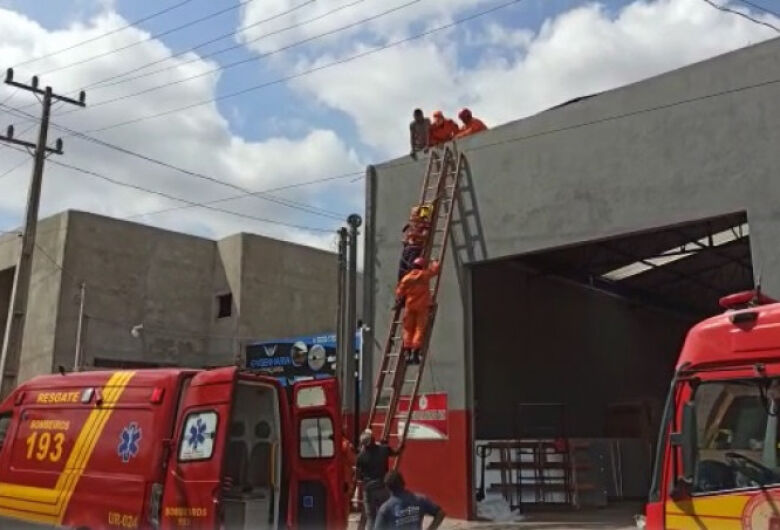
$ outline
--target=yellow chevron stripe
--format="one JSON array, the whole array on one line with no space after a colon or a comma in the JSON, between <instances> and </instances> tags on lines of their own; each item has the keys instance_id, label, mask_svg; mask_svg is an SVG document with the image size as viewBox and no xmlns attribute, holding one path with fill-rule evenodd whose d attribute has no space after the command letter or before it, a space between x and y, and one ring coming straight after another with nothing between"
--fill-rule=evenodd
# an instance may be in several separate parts
<instances>
[{"instance_id":1,"label":"yellow chevron stripe","mask_svg":"<svg viewBox=\"0 0 780 530\"><path fill-rule=\"evenodd\" d=\"M124 390L136 372L124 371L113 373L102 390L103 403L100 408L91 411L84 423L63 470L54 488L41 488L8 483L0 483L0 515L33 522L48 524L61 524L73 493L100 438L101 434Z\"/></svg>"}]
</instances>

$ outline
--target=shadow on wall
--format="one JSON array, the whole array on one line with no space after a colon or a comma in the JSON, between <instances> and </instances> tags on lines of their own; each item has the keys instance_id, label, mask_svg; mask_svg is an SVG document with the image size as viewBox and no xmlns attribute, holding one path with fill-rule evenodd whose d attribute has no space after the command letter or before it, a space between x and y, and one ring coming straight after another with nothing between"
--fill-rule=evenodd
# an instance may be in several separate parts
<instances>
[{"instance_id":1,"label":"shadow on wall","mask_svg":"<svg viewBox=\"0 0 780 530\"><path fill-rule=\"evenodd\" d=\"M10 300L14 277L15 268L14 267L0 271L0 345L4 339L6 322L10 304Z\"/></svg>"}]
</instances>

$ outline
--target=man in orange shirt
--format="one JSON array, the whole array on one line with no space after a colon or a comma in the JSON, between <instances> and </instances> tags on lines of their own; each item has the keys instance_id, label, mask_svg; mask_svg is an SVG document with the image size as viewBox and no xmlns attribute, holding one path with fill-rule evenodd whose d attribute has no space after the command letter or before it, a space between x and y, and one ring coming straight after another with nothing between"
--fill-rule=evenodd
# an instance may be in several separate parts
<instances>
[{"instance_id":1,"label":"man in orange shirt","mask_svg":"<svg viewBox=\"0 0 780 530\"><path fill-rule=\"evenodd\" d=\"M459 114L459 119L463 122L463 126L456 135L457 138L461 138L487 130L487 126L479 119L473 117L471 111L465 107Z\"/></svg>"},{"instance_id":2,"label":"man in orange shirt","mask_svg":"<svg viewBox=\"0 0 780 530\"><path fill-rule=\"evenodd\" d=\"M419 257L413 261L413 269L404 276L396 290L397 299L404 299L403 334L403 345L408 364L420 364L420 351L422 347L431 306L430 280L440 273L440 264L434 260L428 268L425 258Z\"/></svg>"},{"instance_id":3,"label":"man in orange shirt","mask_svg":"<svg viewBox=\"0 0 780 530\"><path fill-rule=\"evenodd\" d=\"M437 110L433 114L433 122L430 128L430 137L429 146L435 146L452 140L458 131L458 125L452 120L444 117L442 111Z\"/></svg>"}]
</instances>

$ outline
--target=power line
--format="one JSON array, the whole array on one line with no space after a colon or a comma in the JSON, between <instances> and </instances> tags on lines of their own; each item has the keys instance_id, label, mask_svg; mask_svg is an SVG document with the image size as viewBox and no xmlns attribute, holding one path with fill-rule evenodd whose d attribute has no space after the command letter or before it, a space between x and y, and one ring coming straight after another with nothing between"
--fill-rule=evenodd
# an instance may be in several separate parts
<instances>
[{"instance_id":1,"label":"power line","mask_svg":"<svg viewBox=\"0 0 780 530\"><path fill-rule=\"evenodd\" d=\"M16 170L27 164L30 160L31 159L24 159L18 164L13 166L4 172L0 174L0 179L2 179L8 176Z\"/></svg>"},{"instance_id":2,"label":"power line","mask_svg":"<svg viewBox=\"0 0 780 530\"><path fill-rule=\"evenodd\" d=\"M18 63L14 68L29 64L47 58L57 55L103 38L130 28L176 9L192 1L193 0L184 0L166 8L130 22L126 25L66 47L53 52Z\"/></svg>"},{"instance_id":3,"label":"power line","mask_svg":"<svg viewBox=\"0 0 780 530\"><path fill-rule=\"evenodd\" d=\"M255 0L245 0L234 5L212 12L207 15L159 33L153 34L146 38L121 47L117 48L70 63L42 72L41 75L49 74L55 72L60 71L120 52L147 42L170 34L211 19L223 14L241 8Z\"/></svg>"},{"instance_id":4,"label":"power line","mask_svg":"<svg viewBox=\"0 0 780 530\"><path fill-rule=\"evenodd\" d=\"M241 46L233 46L208 55L199 57L192 60L183 62L172 67L159 70L140 76L133 77L129 79L122 79L130 74L143 70L149 67L181 56L197 50L214 43L236 35L254 27L290 14L313 3L317 0L307 0L303 3L234 31L219 36L196 45L188 49L176 53L168 57L149 62L135 68L119 74L113 75L97 81L86 86L85 89L91 88L96 89L105 88L151 75L194 62ZM111 83L105 83L119 78L121 80Z\"/></svg>"},{"instance_id":5,"label":"power line","mask_svg":"<svg viewBox=\"0 0 780 530\"><path fill-rule=\"evenodd\" d=\"M358 175L364 176L364 171L359 171L319 178L301 182L279 186L256 191L252 193L272 193L289 189L315 185L332 181L341 180L354 177ZM243 194L224 198L207 201L200 203L195 203L178 206L135 214L118 218L126 220L155 215L196 207L203 205L210 205L233 200L247 196ZM16 228L10 230L0 231L0 236L20 233ZM51 230L45 230L38 233L40 235L53 231ZM13 241L14 240L0 241L0 245ZM62 228L57 228L54 230L59 230Z\"/></svg>"},{"instance_id":6,"label":"power line","mask_svg":"<svg viewBox=\"0 0 780 530\"><path fill-rule=\"evenodd\" d=\"M85 169L55 160L51 160L50 162L62 167L101 179L118 186L124 187L163 197L167 199L189 204L194 207L199 207L218 212L259 222L294 228L305 231L330 233L336 229L324 229L316 227L306 226L283 222L278 220L254 216L195 202L160 191L144 187L139 185L121 181L94 171Z\"/></svg>"},{"instance_id":7,"label":"power line","mask_svg":"<svg viewBox=\"0 0 780 530\"><path fill-rule=\"evenodd\" d=\"M256 62L260 60L305 44L360 26L411 6L423 0L412 0L406 3L346 25L290 44L272 51L255 56L231 62L203 72L128 94L90 104L90 108L98 107L136 97L167 88L200 78L241 65ZM331 13L360 3L365 0L356 0L350 4L334 9ZM244 47L245 43L231 47L232 48ZM295 26L279 31L285 31ZM143 75L133 79L147 76ZM318 18L324 18L324 14ZM201 60L199 58L192 61ZM210 57L207 55L202 58Z\"/></svg>"},{"instance_id":8,"label":"power line","mask_svg":"<svg viewBox=\"0 0 780 530\"><path fill-rule=\"evenodd\" d=\"M408 37L402 38L382 46L303 71L270 81L252 86L235 92L229 93L188 105L149 115L90 130L86 132L99 132L169 115L234 97L310 75L314 73L348 63L364 57L378 53L405 43L420 39L440 31L452 28L464 23L519 3L526 0L511 0L488 9Z\"/></svg>"},{"instance_id":9,"label":"power line","mask_svg":"<svg viewBox=\"0 0 780 530\"><path fill-rule=\"evenodd\" d=\"M780 28L772 24L755 18L747 14L728 7L724 5L719 5L711 0L701 0L714 8L727 13L733 14L739 16L756 24L762 25L772 29L779 33L780 33Z\"/></svg>"},{"instance_id":10,"label":"power line","mask_svg":"<svg viewBox=\"0 0 780 530\"><path fill-rule=\"evenodd\" d=\"M364 172L360 171L312 180L301 183L287 185L269 189L263 191L263 193L269 193L321 183L349 178L359 175L364 176ZM186 209L193 207L189 205L185 205L132 215L127 219L156 215ZM248 196L245 194L237 195L200 203L197 205L211 205L239 199Z\"/></svg>"},{"instance_id":11,"label":"power line","mask_svg":"<svg viewBox=\"0 0 780 530\"><path fill-rule=\"evenodd\" d=\"M774 11L749 0L737 0L742 3L759 10L771 14L775 16L780 17L780 12Z\"/></svg>"},{"instance_id":12,"label":"power line","mask_svg":"<svg viewBox=\"0 0 780 530\"><path fill-rule=\"evenodd\" d=\"M66 127L52 124L56 129L66 132L72 137L84 140L146 161L181 173L191 177L203 180L240 191L245 196L251 196L286 207L335 220L343 220L345 214L306 204L295 200L271 196L261 192L254 192L244 187L233 184L228 181L186 169L175 165L93 137ZM32 116L23 111L17 111L24 115Z\"/></svg>"}]
</instances>

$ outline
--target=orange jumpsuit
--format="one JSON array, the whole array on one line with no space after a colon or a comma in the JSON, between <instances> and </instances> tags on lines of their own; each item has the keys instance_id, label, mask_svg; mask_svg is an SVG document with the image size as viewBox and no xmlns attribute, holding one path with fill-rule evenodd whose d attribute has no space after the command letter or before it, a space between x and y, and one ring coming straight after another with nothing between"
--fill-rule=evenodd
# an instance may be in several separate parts
<instances>
[{"instance_id":1,"label":"orange jumpsuit","mask_svg":"<svg viewBox=\"0 0 780 530\"><path fill-rule=\"evenodd\" d=\"M403 320L403 344L405 349L412 350L418 350L422 348L431 302L429 280L439 273L440 266L437 262L433 262L428 269L413 269L404 276L397 288L396 294L399 299L405 298L405 308Z\"/></svg>"},{"instance_id":2,"label":"orange jumpsuit","mask_svg":"<svg viewBox=\"0 0 780 530\"><path fill-rule=\"evenodd\" d=\"M458 132L458 127L456 123L450 119L444 119L440 121L432 123L430 130L430 139L429 144L433 146L444 143L451 140Z\"/></svg>"},{"instance_id":3,"label":"orange jumpsuit","mask_svg":"<svg viewBox=\"0 0 780 530\"><path fill-rule=\"evenodd\" d=\"M469 123L462 128L456 135L456 138L461 138L487 130L487 126L480 120L476 118L472 118Z\"/></svg>"}]
</instances>

